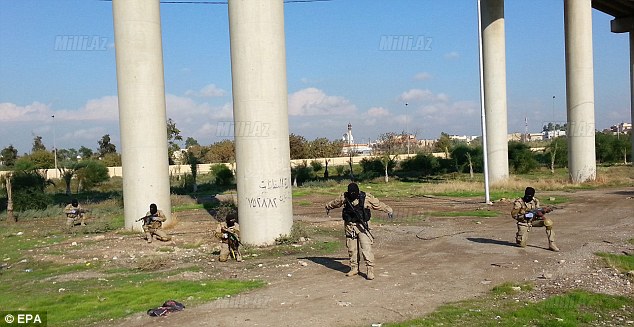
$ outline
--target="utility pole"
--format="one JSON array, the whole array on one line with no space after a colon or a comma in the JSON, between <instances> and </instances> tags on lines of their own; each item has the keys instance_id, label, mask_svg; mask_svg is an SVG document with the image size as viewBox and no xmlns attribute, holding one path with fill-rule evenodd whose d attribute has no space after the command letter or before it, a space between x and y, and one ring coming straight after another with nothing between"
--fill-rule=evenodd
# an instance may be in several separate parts
<instances>
[{"instance_id":1,"label":"utility pole","mask_svg":"<svg viewBox=\"0 0 634 327\"><path fill-rule=\"evenodd\" d=\"M55 176L57 176L58 169L57 156L56 138L56 134L55 119L54 120L55 116L54 115L50 116L53 118L53 123L54 141L54 158L55 172Z\"/></svg>"},{"instance_id":2,"label":"utility pole","mask_svg":"<svg viewBox=\"0 0 634 327\"><path fill-rule=\"evenodd\" d=\"M405 112L406 128L407 146L407 151L408 157L409 159L410 149L410 135L408 129L408 110L407 112L408 103L405 103Z\"/></svg>"}]
</instances>

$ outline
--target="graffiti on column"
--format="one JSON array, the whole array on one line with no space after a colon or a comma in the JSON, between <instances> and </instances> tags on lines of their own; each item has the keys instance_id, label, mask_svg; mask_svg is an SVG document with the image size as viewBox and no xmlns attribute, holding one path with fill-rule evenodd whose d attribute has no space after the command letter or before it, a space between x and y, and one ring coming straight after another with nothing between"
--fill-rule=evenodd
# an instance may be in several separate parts
<instances>
[{"instance_id":1,"label":"graffiti on column","mask_svg":"<svg viewBox=\"0 0 634 327\"><path fill-rule=\"evenodd\" d=\"M256 197L247 197L247 201L250 207L255 208L276 208L283 202L288 201L290 197L285 190L289 189L291 187L290 180L287 176L283 178L278 178L262 179L259 184L259 187L261 191L260 196Z\"/></svg>"}]
</instances>

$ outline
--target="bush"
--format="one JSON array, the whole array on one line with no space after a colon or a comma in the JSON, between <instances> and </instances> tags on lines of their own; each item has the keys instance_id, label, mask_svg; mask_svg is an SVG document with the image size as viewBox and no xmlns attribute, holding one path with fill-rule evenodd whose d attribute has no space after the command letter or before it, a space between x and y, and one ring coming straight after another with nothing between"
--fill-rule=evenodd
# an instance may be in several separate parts
<instances>
[{"instance_id":1,"label":"bush","mask_svg":"<svg viewBox=\"0 0 634 327\"><path fill-rule=\"evenodd\" d=\"M88 190L109 179L108 169L104 163L100 161L95 160L87 161L85 166L77 171L76 175L82 186L84 190Z\"/></svg>"},{"instance_id":2,"label":"bush","mask_svg":"<svg viewBox=\"0 0 634 327\"><path fill-rule=\"evenodd\" d=\"M27 210L42 210L46 209L48 205L52 204L52 198L45 193L45 188L48 182L43 176L35 172L16 172L13 176L12 180L13 198L13 202L14 210L19 212Z\"/></svg>"},{"instance_id":3,"label":"bush","mask_svg":"<svg viewBox=\"0 0 634 327\"><path fill-rule=\"evenodd\" d=\"M218 164L211 167L211 172L215 177L214 183L220 186L226 186L231 185L234 181L234 176L232 171L226 165L222 164Z\"/></svg>"},{"instance_id":4,"label":"bush","mask_svg":"<svg viewBox=\"0 0 634 327\"><path fill-rule=\"evenodd\" d=\"M415 157L409 158L401 162L400 166L402 172L414 172L422 176L437 175L440 167L440 164L437 158L430 154L425 154L419 153Z\"/></svg>"},{"instance_id":5,"label":"bush","mask_svg":"<svg viewBox=\"0 0 634 327\"><path fill-rule=\"evenodd\" d=\"M314 160L310 162L310 164L312 168L315 172L317 172L323 169L323 165L320 161Z\"/></svg>"},{"instance_id":6,"label":"bush","mask_svg":"<svg viewBox=\"0 0 634 327\"><path fill-rule=\"evenodd\" d=\"M512 168L515 173L520 174L524 174L536 169L538 166L537 160L531 151L528 145L518 142L509 142L508 146L508 150L509 164Z\"/></svg>"},{"instance_id":7,"label":"bush","mask_svg":"<svg viewBox=\"0 0 634 327\"><path fill-rule=\"evenodd\" d=\"M308 167L306 163L305 161L304 163L292 168L291 171L291 177L294 182L296 180L298 185L302 185L305 182L312 179L313 177L313 169Z\"/></svg>"}]
</instances>

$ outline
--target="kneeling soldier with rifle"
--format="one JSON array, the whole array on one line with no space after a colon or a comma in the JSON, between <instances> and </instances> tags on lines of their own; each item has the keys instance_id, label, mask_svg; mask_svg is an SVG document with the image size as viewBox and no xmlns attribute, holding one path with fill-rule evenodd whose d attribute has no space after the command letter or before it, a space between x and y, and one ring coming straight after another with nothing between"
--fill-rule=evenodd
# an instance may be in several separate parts
<instances>
[{"instance_id":1,"label":"kneeling soldier with rifle","mask_svg":"<svg viewBox=\"0 0 634 327\"><path fill-rule=\"evenodd\" d=\"M535 189L531 187L526 187L524 196L515 200L511 215L517 222L516 244L525 248L528 237L528 233L532 227L545 227L549 245L549 249L558 253L559 249L555 243L555 238L553 228L554 222L550 219L545 217L545 214L552 211L551 207L541 208L539 200L534 197L535 193Z\"/></svg>"},{"instance_id":2,"label":"kneeling soldier with rifle","mask_svg":"<svg viewBox=\"0 0 634 327\"><path fill-rule=\"evenodd\" d=\"M166 242L171 240L171 236L167 235L162 229L162 222L166 221L166 217L162 211L157 209L156 204L150 204L150 211L147 212L145 216L136 221L143 221L143 228L147 242L151 244L154 234L158 240Z\"/></svg>"},{"instance_id":3,"label":"kneeling soldier with rifle","mask_svg":"<svg viewBox=\"0 0 634 327\"><path fill-rule=\"evenodd\" d=\"M234 220L236 219L228 215L225 222L219 223L214 233L214 236L221 240L221 246L219 260L221 262L226 262L229 256L239 262L243 261L239 248L241 244L239 237L239 224Z\"/></svg>"},{"instance_id":4,"label":"kneeling soldier with rifle","mask_svg":"<svg viewBox=\"0 0 634 327\"><path fill-rule=\"evenodd\" d=\"M79 223L81 226L85 226L85 219L84 215L87 211L79 205L77 199L72 199L71 203L67 205L64 209L64 214L65 212L67 218L66 225L68 227L72 227Z\"/></svg>"},{"instance_id":5,"label":"kneeling soldier with rifle","mask_svg":"<svg viewBox=\"0 0 634 327\"><path fill-rule=\"evenodd\" d=\"M375 278L374 271L374 255L372 251L373 236L368 225L371 214L370 209L378 210L386 212L389 219L393 218L393 212L392 208L381 202L369 193L360 192L358 185L355 183L348 184L348 191L343 193L336 199L326 204L327 215L331 209L337 208L344 206L342 212L342 216L345 226L346 244L348 251L350 263L350 270L345 276L353 276L359 274L359 258L358 249L360 246L367 270L366 277L369 281Z\"/></svg>"}]
</instances>

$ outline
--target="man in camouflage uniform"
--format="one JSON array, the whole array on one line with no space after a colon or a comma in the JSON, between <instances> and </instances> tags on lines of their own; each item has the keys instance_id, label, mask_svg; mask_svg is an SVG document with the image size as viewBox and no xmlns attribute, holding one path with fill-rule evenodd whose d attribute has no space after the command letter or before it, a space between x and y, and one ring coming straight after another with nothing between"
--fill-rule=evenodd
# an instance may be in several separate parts
<instances>
[{"instance_id":1,"label":"man in camouflage uniform","mask_svg":"<svg viewBox=\"0 0 634 327\"><path fill-rule=\"evenodd\" d=\"M219 239L220 239L221 243L219 259L220 262L226 262L230 256L239 262L243 261L239 248L240 244L239 233L239 226L234 217L227 215L225 222L220 222L217 227L213 235Z\"/></svg>"},{"instance_id":2,"label":"man in camouflage uniform","mask_svg":"<svg viewBox=\"0 0 634 327\"><path fill-rule=\"evenodd\" d=\"M150 242L151 244L153 236L156 236L156 239L166 242L171 240L171 236L167 235L167 233L162 230L162 223L166 221L166 217L162 211L157 209L156 204L150 204L150 210L146 214L146 216L141 219L139 219L144 221L143 229L145 234L145 238L149 244Z\"/></svg>"},{"instance_id":3,"label":"man in camouflage uniform","mask_svg":"<svg viewBox=\"0 0 634 327\"><path fill-rule=\"evenodd\" d=\"M368 193L360 192L358 185L355 183L348 184L348 191L343 193L336 199L327 203L325 207L327 211L343 206L342 215L345 227L346 245L348 250L350 266L350 270L345 276L353 276L359 274L359 256L358 249L360 246L367 270L366 277L369 281L375 278L374 271L374 255L372 251L373 237L367 225L370 218L370 209L379 210L387 213L389 219L393 218L393 209Z\"/></svg>"},{"instance_id":4,"label":"man in camouflage uniform","mask_svg":"<svg viewBox=\"0 0 634 327\"><path fill-rule=\"evenodd\" d=\"M85 219L84 215L85 211L78 203L78 199L72 199L71 203L70 203L64 208L64 212L67 218L66 223L66 227L72 227L76 225L76 224L80 224L81 226L85 226Z\"/></svg>"},{"instance_id":5,"label":"man in camouflage uniform","mask_svg":"<svg viewBox=\"0 0 634 327\"><path fill-rule=\"evenodd\" d=\"M529 211L541 208L540 203L538 199L534 197L535 193L535 189L531 187L527 187L525 190L524 196L515 200L513 206L511 213L512 218L517 220L517 225L516 242L520 247L525 247L528 237L528 233L532 227L545 227L549 245L549 249L558 253L559 249L555 243L555 237L553 229L554 222L550 219L545 217L543 211L531 212Z\"/></svg>"}]
</instances>

